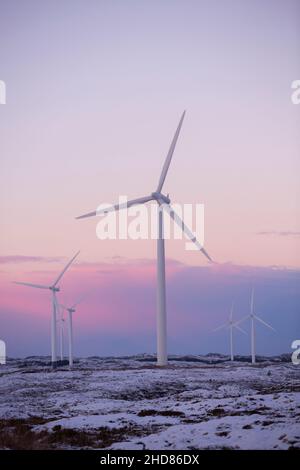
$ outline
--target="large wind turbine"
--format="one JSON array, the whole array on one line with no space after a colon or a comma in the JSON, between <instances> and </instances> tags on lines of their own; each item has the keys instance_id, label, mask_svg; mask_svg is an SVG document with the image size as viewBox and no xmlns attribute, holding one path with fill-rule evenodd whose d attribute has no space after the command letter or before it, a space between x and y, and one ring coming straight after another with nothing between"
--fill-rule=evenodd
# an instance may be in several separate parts
<instances>
[{"instance_id":1,"label":"large wind turbine","mask_svg":"<svg viewBox=\"0 0 300 470\"><path fill-rule=\"evenodd\" d=\"M35 288L44 289L49 289L52 293L52 308L51 331L51 359L52 365L55 365L57 358L57 312L59 312L59 306L56 295L60 290L58 284L64 274L73 262L80 252L78 251L73 258L69 261L65 267L56 279L52 285L48 286L23 282L15 282L16 284L23 285Z\"/></svg>"},{"instance_id":2,"label":"large wind turbine","mask_svg":"<svg viewBox=\"0 0 300 470\"><path fill-rule=\"evenodd\" d=\"M230 310L229 321L225 324L224 324L217 328L212 331L217 331L228 328L230 331L230 351L231 361L234 361L233 344L233 332L234 328L235 328L245 334L247 334L244 330L237 325L237 322L234 322L233 319L233 311L234 305L233 302Z\"/></svg>"},{"instance_id":3,"label":"large wind turbine","mask_svg":"<svg viewBox=\"0 0 300 470\"><path fill-rule=\"evenodd\" d=\"M250 319L251 323L251 353L252 363L253 365L256 361L255 340L255 320L259 321L262 324L268 328L274 331L276 330L270 325L264 321L258 316L255 314L254 307L254 290L253 288L251 294L250 307L250 315L247 316L237 322L238 323L240 323L247 319Z\"/></svg>"},{"instance_id":4,"label":"large wind turbine","mask_svg":"<svg viewBox=\"0 0 300 470\"><path fill-rule=\"evenodd\" d=\"M166 307L165 263L164 231L163 220L163 210L165 210L184 233L211 262L211 259L201 244L197 240L195 236L174 211L170 205L170 201L169 197L162 194L163 187L179 135L185 114L184 112L181 118L164 163L156 191L147 196L131 200L124 204L117 204L105 209L91 212L78 217L77 219L85 218L107 213L107 212L130 207L134 205L146 203L150 201L156 201L158 205L158 227L157 250L157 364L163 366L167 364L167 330Z\"/></svg>"},{"instance_id":5,"label":"large wind turbine","mask_svg":"<svg viewBox=\"0 0 300 470\"><path fill-rule=\"evenodd\" d=\"M69 360L69 366L72 367L73 363L73 320L72 316L74 312L75 313L77 305L82 302L82 300L86 297L84 296L70 307L67 307L61 304L60 303L60 307L68 312L68 340Z\"/></svg>"}]
</instances>

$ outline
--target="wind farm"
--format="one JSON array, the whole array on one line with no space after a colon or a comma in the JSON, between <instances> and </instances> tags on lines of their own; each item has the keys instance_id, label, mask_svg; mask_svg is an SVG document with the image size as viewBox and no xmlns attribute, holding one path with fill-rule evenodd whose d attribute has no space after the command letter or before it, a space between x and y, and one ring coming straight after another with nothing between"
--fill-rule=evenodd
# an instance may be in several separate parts
<instances>
[{"instance_id":1,"label":"wind farm","mask_svg":"<svg viewBox=\"0 0 300 470\"><path fill-rule=\"evenodd\" d=\"M26 282L14 281L14 283L20 285L37 289L47 289L51 291L52 295L52 305L51 328L51 358L52 366L55 366L57 359L57 320L61 321L57 312L59 315L59 304L57 300L57 293L60 292L60 288L58 284L64 275L67 270L71 265L75 259L79 254L79 250L67 264L57 277L52 284L48 285L35 284ZM61 352L62 354L62 335L61 338Z\"/></svg>"},{"instance_id":2,"label":"wind farm","mask_svg":"<svg viewBox=\"0 0 300 470\"><path fill-rule=\"evenodd\" d=\"M165 455L230 450L224 460L236 450L300 450L299 416L300 382L300 332L299 107L294 99L297 83L300 3L295 0L285 2L182 0L111 2L107 1L17 2L2 1L0 17L1 83L5 83L5 98L0 106L0 216L0 459L16 450L64 450L79 460L93 454L102 465L101 456L127 456L127 451L161 451ZM61 452L51 454L52 462L61 457ZM72 453L78 449L97 452Z\"/></svg>"},{"instance_id":3,"label":"wind farm","mask_svg":"<svg viewBox=\"0 0 300 470\"><path fill-rule=\"evenodd\" d=\"M44 379L48 364L44 357L37 354L24 360L8 359L3 383L3 387L10 387L8 381L12 374L17 381L25 369L27 373L27 397L32 395L37 387L42 388L43 399L32 405L30 400L16 398L14 387L10 391L10 399L0 400L0 409L4 417L5 438L0 436L0 446L11 448L24 448L24 434L19 435L17 428L10 424L16 415L31 431L25 435L26 448L37 449L78 448L119 450L160 449L180 449L195 446L200 449L261 449L270 448L288 449L300 446L300 441L297 435L297 415L296 392L286 395L285 381L297 381L297 374L289 360L289 355L265 356L256 354L256 322L273 330L271 326L257 315L254 305L254 289L251 290L249 315L240 318L239 312L244 311L245 295L237 304L232 300L227 322L213 329L213 333L229 331L229 354L212 353L200 354L169 354L167 348L166 267L169 263L165 256L164 212L168 214L171 219L198 249L191 254L196 259L200 250L208 261L205 275L213 274L215 295L219 264L211 258L194 233L172 207L169 195L164 195L162 191L186 112L181 117L163 166L156 191L146 196L82 215L78 219L100 216L152 202L157 203L156 318L157 348L156 355L147 353L123 356L99 356L96 349L91 357L81 358L74 348L73 317L77 309L88 296L76 291L77 300L69 302L56 298L61 292L60 282L78 256L79 250L65 266L53 282L40 284L29 282L13 281L18 285L39 289L49 289L52 295L51 336L51 380ZM250 319L250 355L238 353L240 348L244 349L248 335L244 328L245 321ZM291 414L283 421L276 416L281 412L288 397ZM113 287L111 298L117 302L117 291L107 276L106 287ZM83 304L80 317L89 317L88 307ZM65 362L66 322L67 326L68 360ZM178 286L177 302L183 302ZM39 416L28 426L32 414ZM196 290L196 305L202 291ZM172 287L169 302L176 292ZM179 272L185 272L183 267L175 266ZM139 283L139 277L127 282ZM265 423L271 423L266 433ZM129 278L131 267L125 276ZM255 418L263 416L263 422ZM174 321L171 313L169 323ZM128 339L133 340L129 330ZM97 270L93 276L97 280ZM96 321L101 325L101 317Z\"/></svg>"}]
</instances>

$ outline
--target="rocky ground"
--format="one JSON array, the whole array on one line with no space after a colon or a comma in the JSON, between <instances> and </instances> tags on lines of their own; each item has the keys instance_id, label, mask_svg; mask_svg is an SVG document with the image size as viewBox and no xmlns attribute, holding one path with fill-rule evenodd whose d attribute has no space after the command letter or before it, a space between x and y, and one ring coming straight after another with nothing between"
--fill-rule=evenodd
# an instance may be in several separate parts
<instances>
[{"instance_id":1,"label":"rocky ground","mask_svg":"<svg viewBox=\"0 0 300 470\"><path fill-rule=\"evenodd\" d=\"M157 368L150 355L131 358L96 358L80 359L71 370L62 365L52 372L44 358L29 358L25 360L9 360L6 366L0 366L0 449L69 449L73 448L114 449L285 449L300 448L300 367L292 364L284 358L263 359L254 366L246 362L246 358L230 363L224 357L209 355L205 357L174 357L166 369Z\"/></svg>"}]
</instances>

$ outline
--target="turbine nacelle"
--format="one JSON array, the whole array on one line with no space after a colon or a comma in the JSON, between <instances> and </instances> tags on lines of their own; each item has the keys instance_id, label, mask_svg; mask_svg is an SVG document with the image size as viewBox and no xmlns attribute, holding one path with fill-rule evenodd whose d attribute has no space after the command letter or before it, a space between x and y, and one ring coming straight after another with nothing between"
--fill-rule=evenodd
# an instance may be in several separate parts
<instances>
[{"instance_id":1,"label":"turbine nacelle","mask_svg":"<svg viewBox=\"0 0 300 470\"><path fill-rule=\"evenodd\" d=\"M151 194L152 198L158 202L160 205L161 203L162 202L168 204L171 202L168 196L166 196L159 192L152 192Z\"/></svg>"},{"instance_id":2,"label":"turbine nacelle","mask_svg":"<svg viewBox=\"0 0 300 470\"><path fill-rule=\"evenodd\" d=\"M53 292L59 292L60 290L60 288L59 287L51 286L48 288Z\"/></svg>"}]
</instances>

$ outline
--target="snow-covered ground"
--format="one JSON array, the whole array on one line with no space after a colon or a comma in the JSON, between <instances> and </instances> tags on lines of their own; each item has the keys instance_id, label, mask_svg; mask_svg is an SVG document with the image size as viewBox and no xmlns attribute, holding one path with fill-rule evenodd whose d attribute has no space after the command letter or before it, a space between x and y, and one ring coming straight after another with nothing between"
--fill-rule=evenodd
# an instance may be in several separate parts
<instances>
[{"instance_id":1,"label":"snow-covered ground","mask_svg":"<svg viewBox=\"0 0 300 470\"><path fill-rule=\"evenodd\" d=\"M71 371L66 367L60 367L53 371L45 365L43 358L33 358L26 360L10 360L6 366L0 366L0 448L91 448L124 449L277 449L300 448L300 367L287 362L264 361L254 366L245 362L223 362L216 357L206 358L203 362L198 357L171 361L170 366L164 369L158 368L147 357L111 359L92 358L79 360Z\"/></svg>"}]
</instances>

